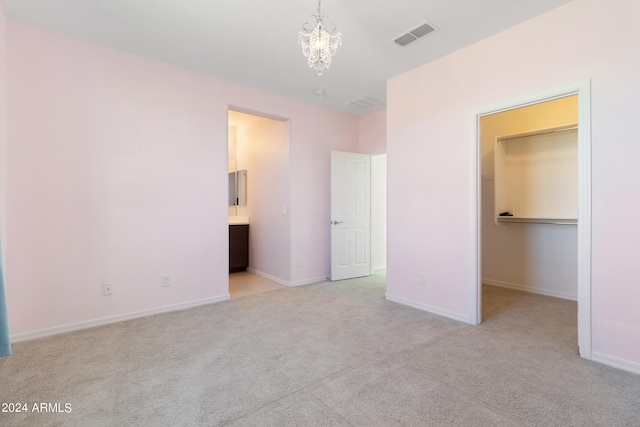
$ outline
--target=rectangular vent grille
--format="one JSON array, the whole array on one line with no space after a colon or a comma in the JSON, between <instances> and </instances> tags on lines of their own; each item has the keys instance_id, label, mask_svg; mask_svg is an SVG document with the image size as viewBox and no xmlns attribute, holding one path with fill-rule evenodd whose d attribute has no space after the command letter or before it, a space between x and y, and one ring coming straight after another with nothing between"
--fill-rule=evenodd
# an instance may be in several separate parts
<instances>
[{"instance_id":1,"label":"rectangular vent grille","mask_svg":"<svg viewBox=\"0 0 640 427\"><path fill-rule=\"evenodd\" d=\"M412 42L418 39L410 33L407 33L402 36L401 36L394 40L395 42L401 46L405 46L411 42Z\"/></svg>"},{"instance_id":2,"label":"rectangular vent grille","mask_svg":"<svg viewBox=\"0 0 640 427\"><path fill-rule=\"evenodd\" d=\"M427 23L423 23L417 27L398 37L393 41L403 47L412 42L436 30L434 27Z\"/></svg>"},{"instance_id":3,"label":"rectangular vent grille","mask_svg":"<svg viewBox=\"0 0 640 427\"><path fill-rule=\"evenodd\" d=\"M435 29L426 23L424 23L410 32L412 34L418 38L419 38L433 31Z\"/></svg>"},{"instance_id":4,"label":"rectangular vent grille","mask_svg":"<svg viewBox=\"0 0 640 427\"><path fill-rule=\"evenodd\" d=\"M357 98L349 102L348 105L354 105L359 107L363 109L367 109L372 107L381 105L383 104L382 102L372 98L366 96L362 96L362 97Z\"/></svg>"}]
</instances>

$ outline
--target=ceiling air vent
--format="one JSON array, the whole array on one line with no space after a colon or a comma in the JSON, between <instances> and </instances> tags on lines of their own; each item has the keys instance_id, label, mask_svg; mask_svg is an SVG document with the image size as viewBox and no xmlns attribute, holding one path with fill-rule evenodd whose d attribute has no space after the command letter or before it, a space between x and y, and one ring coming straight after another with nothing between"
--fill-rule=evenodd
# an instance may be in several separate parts
<instances>
[{"instance_id":1,"label":"ceiling air vent","mask_svg":"<svg viewBox=\"0 0 640 427\"><path fill-rule=\"evenodd\" d=\"M349 102L348 105L352 105L357 106L363 109L366 109L381 105L384 103L382 102L377 100L366 96L362 96L362 97L357 98Z\"/></svg>"},{"instance_id":2,"label":"ceiling air vent","mask_svg":"<svg viewBox=\"0 0 640 427\"><path fill-rule=\"evenodd\" d=\"M412 42L436 30L435 28L426 22L413 29L409 31L394 39L393 41L399 45L403 47Z\"/></svg>"}]
</instances>

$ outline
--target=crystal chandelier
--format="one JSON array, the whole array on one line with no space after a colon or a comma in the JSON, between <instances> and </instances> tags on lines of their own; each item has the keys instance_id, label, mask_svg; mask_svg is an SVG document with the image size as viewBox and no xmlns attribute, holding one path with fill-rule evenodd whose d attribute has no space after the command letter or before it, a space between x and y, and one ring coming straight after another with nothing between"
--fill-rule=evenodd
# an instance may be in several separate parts
<instances>
[{"instance_id":1,"label":"crystal chandelier","mask_svg":"<svg viewBox=\"0 0 640 427\"><path fill-rule=\"evenodd\" d=\"M330 67L332 58L341 42L341 34L334 23L329 24L330 28L326 28L323 20L326 16L321 16L320 6L321 0L319 0L317 14L311 16L310 22L305 22L301 30L299 31L298 40L302 47L303 54L308 60L309 67L315 70L318 75L322 75L323 71Z\"/></svg>"}]
</instances>

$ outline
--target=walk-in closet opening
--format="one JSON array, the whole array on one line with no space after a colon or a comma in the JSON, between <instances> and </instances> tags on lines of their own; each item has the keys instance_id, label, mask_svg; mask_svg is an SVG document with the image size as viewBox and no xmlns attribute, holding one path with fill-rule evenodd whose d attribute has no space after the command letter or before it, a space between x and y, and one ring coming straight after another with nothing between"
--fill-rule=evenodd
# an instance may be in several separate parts
<instances>
[{"instance_id":1,"label":"walk-in closet opening","mask_svg":"<svg viewBox=\"0 0 640 427\"><path fill-rule=\"evenodd\" d=\"M565 311L560 315L577 331L578 265L579 167L579 94L573 94L537 103L484 115L479 118L480 218L481 283L479 293L482 302L480 319L484 321L506 309L519 310L522 304L522 316L534 317L537 324L545 321L545 311ZM576 331L574 344L577 351L578 339Z\"/></svg>"}]
</instances>

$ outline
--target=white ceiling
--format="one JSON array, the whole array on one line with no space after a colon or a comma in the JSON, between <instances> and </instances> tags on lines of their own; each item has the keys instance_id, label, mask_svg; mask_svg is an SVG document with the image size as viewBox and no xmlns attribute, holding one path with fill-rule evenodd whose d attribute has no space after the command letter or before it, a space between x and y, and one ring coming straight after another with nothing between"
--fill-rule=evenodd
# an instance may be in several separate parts
<instances>
[{"instance_id":1,"label":"white ceiling","mask_svg":"<svg viewBox=\"0 0 640 427\"><path fill-rule=\"evenodd\" d=\"M297 34L302 25L317 9L317 0L2 0L7 16L82 38L136 53L354 115L360 115L374 111L382 106L365 109L348 103L363 95L385 103L386 80L566 3L571 0L323 0L322 13L341 30L343 43L336 53L331 68L319 77L308 66L297 40ZM394 38L426 21L438 29L403 48L392 42ZM320 88L327 92L322 99L313 93Z\"/></svg>"}]
</instances>

